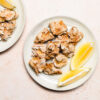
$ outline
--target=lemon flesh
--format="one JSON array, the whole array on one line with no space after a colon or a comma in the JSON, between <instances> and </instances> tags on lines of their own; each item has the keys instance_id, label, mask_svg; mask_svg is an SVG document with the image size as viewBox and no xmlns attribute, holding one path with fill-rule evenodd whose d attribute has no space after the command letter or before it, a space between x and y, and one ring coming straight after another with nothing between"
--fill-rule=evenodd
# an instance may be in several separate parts
<instances>
[{"instance_id":1,"label":"lemon flesh","mask_svg":"<svg viewBox=\"0 0 100 100\"><path fill-rule=\"evenodd\" d=\"M6 8L10 9L14 9L16 7L11 4L6 0L0 0L0 5Z\"/></svg>"},{"instance_id":2,"label":"lemon flesh","mask_svg":"<svg viewBox=\"0 0 100 100\"><path fill-rule=\"evenodd\" d=\"M73 83L82 78L86 75L87 75L90 70L90 68L79 68L74 70L73 70L66 73L62 75L60 79L59 80L58 85L59 87L68 85Z\"/></svg>"},{"instance_id":3,"label":"lemon flesh","mask_svg":"<svg viewBox=\"0 0 100 100\"><path fill-rule=\"evenodd\" d=\"M78 51L76 51L76 53L74 57L72 58L71 63L71 70L73 70L77 68L79 68L85 64L89 59L92 55L93 53L94 47L94 43L93 42L90 42L86 43L79 47Z\"/></svg>"}]
</instances>

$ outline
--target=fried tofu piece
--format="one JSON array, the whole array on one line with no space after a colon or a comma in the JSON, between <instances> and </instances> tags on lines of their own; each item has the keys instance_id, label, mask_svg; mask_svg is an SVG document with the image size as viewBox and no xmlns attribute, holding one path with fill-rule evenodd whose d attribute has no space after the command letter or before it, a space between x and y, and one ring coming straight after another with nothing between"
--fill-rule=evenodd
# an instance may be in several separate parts
<instances>
[{"instance_id":1,"label":"fried tofu piece","mask_svg":"<svg viewBox=\"0 0 100 100\"><path fill-rule=\"evenodd\" d=\"M48 59L52 58L56 55L58 54L60 49L59 50L60 45L59 42L55 41L49 41L47 44L46 57L46 59Z\"/></svg>"},{"instance_id":2,"label":"fried tofu piece","mask_svg":"<svg viewBox=\"0 0 100 100\"><path fill-rule=\"evenodd\" d=\"M55 21L50 23L49 26L51 30L51 31L53 34L54 35L60 35L67 31L67 27L62 20L58 21Z\"/></svg>"},{"instance_id":3,"label":"fried tofu piece","mask_svg":"<svg viewBox=\"0 0 100 100\"><path fill-rule=\"evenodd\" d=\"M2 9L4 10L0 11L0 39L3 40L7 40L12 34L16 26L16 20L18 16L16 12L16 11L11 10L7 9Z\"/></svg>"},{"instance_id":4,"label":"fried tofu piece","mask_svg":"<svg viewBox=\"0 0 100 100\"><path fill-rule=\"evenodd\" d=\"M0 23L0 32L1 40L7 40L12 34L13 30L14 30L16 25L16 21L14 20L11 21L2 23Z\"/></svg>"},{"instance_id":5,"label":"fried tofu piece","mask_svg":"<svg viewBox=\"0 0 100 100\"><path fill-rule=\"evenodd\" d=\"M74 56L75 49L75 45L72 43L62 42L61 45L61 49L63 54L70 58L70 57Z\"/></svg>"},{"instance_id":6,"label":"fried tofu piece","mask_svg":"<svg viewBox=\"0 0 100 100\"><path fill-rule=\"evenodd\" d=\"M70 41L73 42L78 42L84 37L82 32L78 32L80 31L75 27L72 27L70 31L69 33L68 31L68 36L70 37Z\"/></svg>"},{"instance_id":7,"label":"fried tofu piece","mask_svg":"<svg viewBox=\"0 0 100 100\"><path fill-rule=\"evenodd\" d=\"M40 59L39 57L32 57L32 58L29 62L30 67L34 70L36 74L38 74L42 72L43 72L45 65L45 59L44 58Z\"/></svg>"},{"instance_id":8,"label":"fried tofu piece","mask_svg":"<svg viewBox=\"0 0 100 100\"><path fill-rule=\"evenodd\" d=\"M64 67L67 63L67 57L66 56L62 54L58 54L53 60L53 62L56 68L60 68Z\"/></svg>"},{"instance_id":9,"label":"fried tofu piece","mask_svg":"<svg viewBox=\"0 0 100 100\"><path fill-rule=\"evenodd\" d=\"M67 32L66 34L60 35L54 40L60 42L58 43L65 42L69 43L70 41L70 37L69 39Z\"/></svg>"},{"instance_id":10,"label":"fried tofu piece","mask_svg":"<svg viewBox=\"0 0 100 100\"><path fill-rule=\"evenodd\" d=\"M46 65L44 69L44 73L49 75L58 74L62 74L62 71L59 69L57 69L55 68L53 63L46 63Z\"/></svg>"},{"instance_id":11,"label":"fried tofu piece","mask_svg":"<svg viewBox=\"0 0 100 100\"><path fill-rule=\"evenodd\" d=\"M18 15L17 15L16 11L14 11L7 9L3 9L5 10L0 11L0 17L1 17L5 19L5 21L9 21L15 19L17 19Z\"/></svg>"},{"instance_id":12,"label":"fried tofu piece","mask_svg":"<svg viewBox=\"0 0 100 100\"><path fill-rule=\"evenodd\" d=\"M12 30L3 29L5 30L0 30L1 37L1 41L2 40L6 41L12 34Z\"/></svg>"},{"instance_id":13,"label":"fried tofu piece","mask_svg":"<svg viewBox=\"0 0 100 100\"><path fill-rule=\"evenodd\" d=\"M42 72L45 72L43 73L51 75L54 74L61 74L62 72L58 69L55 68L53 63L45 63L45 59L41 59L38 57L32 57L32 58L29 62L30 67L34 70L36 74L38 74Z\"/></svg>"},{"instance_id":14,"label":"fried tofu piece","mask_svg":"<svg viewBox=\"0 0 100 100\"><path fill-rule=\"evenodd\" d=\"M45 58L46 54L46 45L44 44L34 44L32 48L32 54L33 52L32 56L40 57L41 58Z\"/></svg>"},{"instance_id":15,"label":"fried tofu piece","mask_svg":"<svg viewBox=\"0 0 100 100\"><path fill-rule=\"evenodd\" d=\"M2 23L0 23L0 29L5 29L10 30L14 30L16 26L16 21L14 20L11 21Z\"/></svg>"},{"instance_id":16,"label":"fried tofu piece","mask_svg":"<svg viewBox=\"0 0 100 100\"><path fill-rule=\"evenodd\" d=\"M52 33L49 33L51 32L47 29L49 28L44 28L36 37L34 42L37 43L43 43L49 40L55 39L54 38L54 37Z\"/></svg>"}]
</instances>

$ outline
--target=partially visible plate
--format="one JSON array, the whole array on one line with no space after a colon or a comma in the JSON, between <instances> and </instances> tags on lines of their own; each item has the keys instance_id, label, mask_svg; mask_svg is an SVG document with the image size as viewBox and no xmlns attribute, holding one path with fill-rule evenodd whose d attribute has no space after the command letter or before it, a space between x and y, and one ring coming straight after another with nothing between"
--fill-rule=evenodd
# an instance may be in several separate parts
<instances>
[{"instance_id":1,"label":"partially visible plate","mask_svg":"<svg viewBox=\"0 0 100 100\"><path fill-rule=\"evenodd\" d=\"M92 33L84 24L77 20L69 17L59 16L55 17L49 18L45 20L44 20L34 27L27 38L25 42L24 49L24 60L26 67L26 69L30 75L37 83L46 88L53 90L59 91L63 91L73 89L80 86L81 85L89 79L89 78L92 74L96 66L98 58L98 54L97 49L96 42ZM46 75L42 73L38 75L35 74L35 73L30 67L28 63L31 58L32 50L32 48L33 42L36 36L44 27L48 27L49 23L50 22L55 20L63 20L64 22L68 27L69 28L73 26L79 27L78 28L79 30L84 33L84 38L80 41L76 47L76 48L80 46L82 44L88 42L95 42L95 48L94 53L92 57L90 59L84 66L91 67L92 69L86 76L79 80L74 83L64 87L57 87L57 83L59 78L61 75ZM70 60L69 58L68 64L64 67L62 69L63 72L67 72L68 69L69 71Z\"/></svg>"},{"instance_id":2,"label":"partially visible plate","mask_svg":"<svg viewBox=\"0 0 100 100\"><path fill-rule=\"evenodd\" d=\"M8 37L8 40L4 42L5 41L0 41L0 52L2 52L6 50L15 44L21 35L23 31L25 22L25 18L23 6L21 0L13 0L14 4L16 7L15 9L19 16L16 22L17 24L15 29L13 33L9 39ZM2 9L1 5L0 7L0 11Z\"/></svg>"}]
</instances>

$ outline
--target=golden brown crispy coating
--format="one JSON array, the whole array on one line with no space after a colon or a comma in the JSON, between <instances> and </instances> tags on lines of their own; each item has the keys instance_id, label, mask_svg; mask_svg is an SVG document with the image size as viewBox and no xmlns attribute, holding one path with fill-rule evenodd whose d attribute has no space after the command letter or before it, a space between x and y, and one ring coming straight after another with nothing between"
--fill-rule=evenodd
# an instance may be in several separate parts
<instances>
[{"instance_id":1,"label":"golden brown crispy coating","mask_svg":"<svg viewBox=\"0 0 100 100\"><path fill-rule=\"evenodd\" d=\"M55 39L54 38L54 37L52 33L49 33L51 32L47 29L49 28L44 28L36 37L35 41L33 42L38 43L43 43L49 40Z\"/></svg>"},{"instance_id":2,"label":"golden brown crispy coating","mask_svg":"<svg viewBox=\"0 0 100 100\"><path fill-rule=\"evenodd\" d=\"M44 44L34 44L32 50L33 55L31 56L36 56L41 58L45 58L46 54L46 45Z\"/></svg>"},{"instance_id":3,"label":"golden brown crispy coating","mask_svg":"<svg viewBox=\"0 0 100 100\"><path fill-rule=\"evenodd\" d=\"M48 59L52 58L59 53L60 47L59 49L60 45L59 42L55 41L50 41L47 43L47 47L46 50L47 48L46 53L46 59Z\"/></svg>"},{"instance_id":4,"label":"golden brown crispy coating","mask_svg":"<svg viewBox=\"0 0 100 100\"><path fill-rule=\"evenodd\" d=\"M5 30L0 30L1 40L7 40L12 34L12 30L3 29Z\"/></svg>"},{"instance_id":5,"label":"golden brown crispy coating","mask_svg":"<svg viewBox=\"0 0 100 100\"><path fill-rule=\"evenodd\" d=\"M70 37L69 39L67 32L66 34L60 35L54 40L60 43L62 42L66 42L69 43L70 41Z\"/></svg>"},{"instance_id":6,"label":"golden brown crispy coating","mask_svg":"<svg viewBox=\"0 0 100 100\"><path fill-rule=\"evenodd\" d=\"M5 29L10 30L14 30L16 25L16 21L14 20L10 20L12 21L1 23L0 24L0 29Z\"/></svg>"},{"instance_id":7,"label":"golden brown crispy coating","mask_svg":"<svg viewBox=\"0 0 100 100\"><path fill-rule=\"evenodd\" d=\"M55 67L59 68L64 67L67 63L67 57L64 55L60 53L61 54L58 54L53 60L53 64L54 62Z\"/></svg>"},{"instance_id":8,"label":"golden brown crispy coating","mask_svg":"<svg viewBox=\"0 0 100 100\"><path fill-rule=\"evenodd\" d=\"M34 68L35 73L38 74L39 74L38 68L37 65L38 62L33 62L35 61L33 57L29 62L29 66L30 65L33 70ZM38 59L35 60L38 61Z\"/></svg>"},{"instance_id":9,"label":"golden brown crispy coating","mask_svg":"<svg viewBox=\"0 0 100 100\"><path fill-rule=\"evenodd\" d=\"M68 36L70 37L70 41L73 42L78 42L83 38L83 34L84 33L80 32L79 31L76 27L72 27L70 31L69 33L68 31Z\"/></svg>"},{"instance_id":10,"label":"golden brown crispy coating","mask_svg":"<svg viewBox=\"0 0 100 100\"><path fill-rule=\"evenodd\" d=\"M53 63L44 63L46 62L42 60L44 59L40 59L39 57L33 57L29 62L29 64L33 70L34 70L36 74L40 74L38 73L45 72L43 73L51 75L54 74L61 74L62 73L61 70L55 68Z\"/></svg>"},{"instance_id":11,"label":"golden brown crispy coating","mask_svg":"<svg viewBox=\"0 0 100 100\"><path fill-rule=\"evenodd\" d=\"M17 12L12 10L6 9L2 9L4 10L0 11L0 40L7 40L12 34L16 26L16 18L19 16L15 13Z\"/></svg>"},{"instance_id":12,"label":"golden brown crispy coating","mask_svg":"<svg viewBox=\"0 0 100 100\"><path fill-rule=\"evenodd\" d=\"M75 49L75 45L71 43L63 42L62 41L61 46L62 53L68 57L70 57L74 56Z\"/></svg>"},{"instance_id":13,"label":"golden brown crispy coating","mask_svg":"<svg viewBox=\"0 0 100 100\"><path fill-rule=\"evenodd\" d=\"M54 74L62 74L61 70L59 69L57 69L55 68L53 63L46 63L46 65L44 69L44 73L47 74L51 75Z\"/></svg>"},{"instance_id":14,"label":"golden brown crispy coating","mask_svg":"<svg viewBox=\"0 0 100 100\"><path fill-rule=\"evenodd\" d=\"M60 35L67 31L67 27L62 20L58 21L55 21L50 23L49 26L51 30L51 32L55 35Z\"/></svg>"},{"instance_id":15,"label":"golden brown crispy coating","mask_svg":"<svg viewBox=\"0 0 100 100\"><path fill-rule=\"evenodd\" d=\"M16 21L14 20L11 21L2 23L0 23L0 34L1 40L7 40L12 34L13 30L14 30L16 25Z\"/></svg>"},{"instance_id":16,"label":"golden brown crispy coating","mask_svg":"<svg viewBox=\"0 0 100 100\"><path fill-rule=\"evenodd\" d=\"M5 21L9 21L17 18L18 16L16 12L8 9L3 9L5 10L0 11L0 17L5 19Z\"/></svg>"},{"instance_id":17,"label":"golden brown crispy coating","mask_svg":"<svg viewBox=\"0 0 100 100\"><path fill-rule=\"evenodd\" d=\"M38 57L31 57L33 58L29 61L29 65L30 65L32 69L35 69L33 70L37 73L35 74L38 74L44 70L45 63L45 59L41 59Z\"/></svg>"}]
</instances>

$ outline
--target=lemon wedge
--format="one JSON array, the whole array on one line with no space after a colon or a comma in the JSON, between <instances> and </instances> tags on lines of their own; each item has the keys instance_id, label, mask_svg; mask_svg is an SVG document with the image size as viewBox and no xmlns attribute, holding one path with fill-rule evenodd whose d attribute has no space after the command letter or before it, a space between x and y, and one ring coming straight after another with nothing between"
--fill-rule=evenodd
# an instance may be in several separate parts
<instances>
[{"instance_id":1,"label":"lemon wedge","mask_svg":"<svg viewBox=\"0 0 100 100\"><path fill-rule=\"evenodd\" d=\"M71 84L80 79L86 75L87 75L90 70L90 68L83 67L85 68L80 68L70 71L66 72L68 73L63 74L59 80L58 85L60 87L65 86Z\"/></svg>"},{"instance_id":2,"label":"lemon wedge","mask_svg":"<svg viewBox=\"0 0 100 100\"><path fill-rule=\"evenodd\" d=\"M71 70L73 70L77 68L79 68L85 64L89 59L92 55L93 53L94 47L94 43L93 42L89 42L87 43L86 43L79 47L79 48L76 52L74 57L72 58L71 63Z\"/></svg>"},{"instance_id":3,"label":"lemon wedge","mask_svg":"<svg viewBox=\"0 0 100 100\"><path fill-rule=\"evenodd\" d=\"M6 8L10 9L14 9L16 7L14 6L10 3L10 0L9 1L9 2L6 0L0 0L0 5Z\"/></svg>"}]
</instances>

